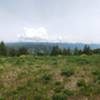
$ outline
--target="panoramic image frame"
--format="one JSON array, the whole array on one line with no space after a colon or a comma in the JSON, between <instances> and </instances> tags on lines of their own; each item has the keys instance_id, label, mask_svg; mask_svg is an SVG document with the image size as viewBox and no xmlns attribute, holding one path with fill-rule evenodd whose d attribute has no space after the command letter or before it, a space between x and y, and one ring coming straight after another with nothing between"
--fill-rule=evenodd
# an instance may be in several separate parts
<instances>
[{"instance_id":1,"label":"panoramic image frame","mask_svg":"<svg viewBox=\"0 0 100 100\"><path fill-rule=\"evenodd\" d=\"M0 0L0 100L100 100L100 0Z\"/></svg>"}]
</instances>

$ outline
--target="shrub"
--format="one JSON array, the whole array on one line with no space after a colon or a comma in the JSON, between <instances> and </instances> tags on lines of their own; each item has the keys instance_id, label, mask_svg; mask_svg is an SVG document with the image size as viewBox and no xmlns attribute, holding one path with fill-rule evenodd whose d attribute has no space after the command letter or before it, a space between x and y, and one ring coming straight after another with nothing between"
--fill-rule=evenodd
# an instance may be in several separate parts
<instances>
[{"instance_id":1,"label":"shrub","mask_svg":"<svg viewBox=\"0 0 100 100\"><path fill-rule=\"evenodd\" d=\"M100 70L98 69L94 69L92 72L92 74L97 76L98 75L99 77L100 73Z\"/></svg>"},{"instance_id":2,"label":"shrub","mask_svg":"<svg viewBox=\"0 0 100 100\"><path fill-rule=\"evenodd\" d=\"M54 88L54 92L59 93L64 89L64 86L63 85L59 85Z\"/></svg>"},{"instance_id":3,"label":"shrub","mask_svg":"<svg viewBox=\"0 0 100 100\"><path fill-rule=\"evenodd\" d=\"M53 83L57 86L61 85L61 81L55 81L55 83Z\"/></svg>"},{"instance_id":4,"label":"shrub","mask_svg":"<svg viewBox=\"0 0 100 100\"><path fill-rule=\"evenodd\" d=\"M72 68L64 68L61 73L62 76L67 76L68 77L74 74L74 72Z\"/></svg>"},{"instance_id":5,"label":"shrub","mask_svg":"<svg viewBox=\"0 0 100 100\"><path fill-rule=\"evenodd\" d=\"M42 100L42 94L38 93L34 96L34 100Z\"/></svg>"},{"instance_id":6,"label":"shrub","mask_svg":"<svg viewBox=\"0 0 100 100\"><path fill-rule=\"evenodd\" d=\"M99 87L95 87L94 90L95 90L95 94L100 94L100 85Z\"/></svg>"},{"instance_id":7,"label":"shrub","mask_svg":"<svg viewBox=\"0 0 100 100\"><path fill-rule=\"evenodd\" d=\"M100 76L96 76L94 80L94 81L96 84L100 84Z\"/></svg>"},{"instance_id":8,"label":"shrub","mask_svg":"<svg viewBox=\"0 0 100 100\"><path fill-rule=\"evenodd\" d=\"M48 83L51 79L52 81L52 75L47 73L46 73L42 75L41 79L44 83Z\"/></svg>"},{"instance_id":9,"label":"shrub","mask_svg":"<svg viewBox=\"0 0 100 100\"><path fill-rule=\"evenodd\" d=\"M95 76L95 80L94 81L98 84L100 84L100 70L98 69L96 69L92 71L92 74Z\"/></svg>"},{"instance_id":10,"label":"shrub","mask_svg":"<svg viewBox=\"0 0 100 100\"><path fill-rule=\"evenodd\" d=\"M93 75L100 75L100 71L97 67L96 69L93 69L92 72Z\"/></svg>"},{"instance_id":11,"label":"shrub","mask_svg":"<svg viewBox=\"0 0 100 100\"><path fill-rule=\"evenodd\" d=\"M4 67L0 65L0 73L3 72L4 68Z\"/></svg>"},{"instance_id":12,"label":"shrub","mask_svg":"<svg viewBox=\"0 0 100 100\"><path fill-rule=\"evenodd\" d=\"M79 87L83 87L81 86L85 87L86 85L86 83L84 79L81 79L77 81L77 86Z\"/></svg>"},{"instance_id":13,"label":"shrub","mask_svg":"<svg viewBox=\"0 0 100 100\"><path fill-rule=\"evenodd\" d=\"M80 65L83 65L88 64L90 63L86 60L81 60L77 63Z\"/></svg>"},{"instance_id":14,"label":"shrub","mask_svg":"<svg viewBox=\"0 0 100 100\"><path fill-rule=\"evenodd\" d=\"M87 85L88 86L82 87L80 89L80 93L82 93L82 95L89 96L92 94L92 90L91 86Z\"/></svg>"},{"instance_id":15,"label":"shrub","mask_svg":"<svg viewBox=\"0 0 100 100\"><path fill-rule=\"evenodd\" d=\"M52 96L52 100L67 100L67 95L63 93L56 93Z\"/></svg>"},{"instance_id":16,"label":"shrub","mask_svg":"<svg viewBox=\"0 0 100 100\"><path fill-rule=\"evenodd\" d=\"M74 92L70 90L66 89L63 91L67 96L71 96L74 95Z\"/></svg>"},{"instance_id":17,"label":"shrub","mask_svg":"<svg viewBox=\"0 0 100 100\"><path fill-rule=\"evenodd\" d=\"M5 100L4 97L0 96L0 100Z\"/></svg>"}]
</instances>

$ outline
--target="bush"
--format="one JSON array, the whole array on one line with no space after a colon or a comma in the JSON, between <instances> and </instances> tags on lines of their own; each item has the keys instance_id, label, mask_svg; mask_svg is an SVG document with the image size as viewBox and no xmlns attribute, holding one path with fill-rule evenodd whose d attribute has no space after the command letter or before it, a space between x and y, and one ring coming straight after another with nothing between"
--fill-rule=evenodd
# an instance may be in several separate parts
<instances>
[{"instance_id":1,"label":"bush","mask_svg":"<svg viewBox=\"0 0 100 100\"><path fill-rule=\"evenodd\" d=\"M52 96L52 100L67 100L67 95L62 93L56 93Z\"/></svg>"},{"instance_id":2,"label":"bush","mask_svg":"<svg viewBox=\"0 0 100 100\"><path fill-rule=\"evenodd\" d=\"M88 60L84 59L80 59L78 62L79 65L82 65L89 64Z\"/></svg>"},{"instance_id":3,"label":"bush","mask_svg":"<svg viewBox=\"0 0 100 100\"><path fill-rule=\"evenodd\" d=\"M93 75L98 76L100 75L100 70L98 69L94 69L92 72Z\"/></svg>"},{"instance_id":4,"label":"bush","mask_svg":"<svg viewBox=\"0 0 100 100\"><path fill-rule=\"evenodd\" d=\"M100 94L100 86L96 87L93 89L95 90L95 94Z\"/></svg>"},{"instance_id":5,"label":"bush","mask_svg":"<svg viewBox=\"0 0 100 100\"><path fill-rule=\"evenodd\" d=\"M97 76L95 81L96 81L97 84L100 84L100 76Z\"/></svg>"},{"instance_id":6,"label":"bush","mask_svg":"<svg viewBox=\"0 0 100 100\"><path fill-rule=\"evenodd\" d=\"M86 83L84 79L81 79L77 81L77 86L80 87L85 87L86 85Z\"/></svg>"},{"instance_id":7,"label":"bush","mask_svg":"<svg viewBox=\"0 0 100 100\"><path fill-rule=\"evenodd\" d=\"M42 98L42 94L37 93L34 97L34 100L42 100L43 96Z\"/></svg>"},{"instance_id":8,"label":"bush","mask_svg":"<svg viewBox=\"0 0 100 100\"><path fill-rule=\"evenodd\" d=\"M92 74L95 76L95 80L94 81L98 84L100 84L100 70L98 69L96 69L92 71Z\"/></svg>"},{"instance_id":9,"label":"bush","mask_svg":"<svg viewBox=\"0 0 100 100\"><path fill-rule=\"evenodd\" d=\"M62 76L67 76L68 77L74 74L74 73L73 69L69 68L64 68L61 73Z\"/></svg>"},{"instance_id":10,"label":"bush","mask_svg":"<svg viewBox=\"0 0 100 100\"><path fill-rule=\"evenodd\" d=\"M82 93L82 95L89 96L92 94L92 90L91 86L87 85L88 86L82 87L80 89L80 93Z\"/></svg>"},{"instance_id":11,"label":"bush","mask_svg":"<svg viewBox=\"0 0 100 100\"><path fill-rule=\"evenodd\" d=\"M4 68L4 67L0 65L0 73L3 72Z\"/></svg>"},{"instance_id":12,"label":"bush","mask_svg":"<svg viewBox=\"0 0 100 100\"><path fill-rule=\"evenodd\" d=\"M4 97L0 96L0 100L5 100Z\"/></svg>"},{"instance_id":13,"label":"bush","mask_svg":"<svg viewBox=\"0 0 100 100\"><path fill-rule=\"evenodd\" d=\"M74 95L74 92L70 90L66 89L63 91L67 96L71 96Z\"/></svg>"},{"instance_id":14,"label":"bush","mask_svg":"<svg viewBox=\"0 0 100 100\"><path fill-rule=\"evenodd\" d=\"M52 75L47 73L46 72L43 76L42 74L41 80L45 83L48 83L51 79L52 81Z\"/></svg>"},{"instance_id":15,"label":"bush","mask_svg":"<svg viewBox=\"0 0 100 100\"><path fill-rule=\"evenodd\" d=\"M54 88L54 92L59 93L64 89L64 86L63 85L59 85Z\"/></svg>"},{"instance_id":16,"label":"bush","mask_svg":"<svg viewBox=\"0 0 100 100\"><path fill-rule=\"evenodd\" d=\"M55 81L55 83L53 83L57 86L61 85L61 81Z\"/></svg>"}]
</instances>

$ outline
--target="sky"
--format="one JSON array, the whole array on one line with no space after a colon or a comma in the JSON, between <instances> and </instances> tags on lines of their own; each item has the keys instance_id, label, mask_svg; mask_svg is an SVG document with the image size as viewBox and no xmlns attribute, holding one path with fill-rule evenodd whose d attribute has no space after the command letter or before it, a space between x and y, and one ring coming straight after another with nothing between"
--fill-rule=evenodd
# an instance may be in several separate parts
<instances>
[{"instance_id":1,"label":"sky","mask_svg":"<svg viewBox=\"0 0 100 100\"><path fill-rule=\"evenodd\" d=\"M0 41L10 42L21 41L39 41L58 42L74 42L74 43L78 42L85 43L100 43L100 0L0 0Z\"/></svg>"}]
</instances>

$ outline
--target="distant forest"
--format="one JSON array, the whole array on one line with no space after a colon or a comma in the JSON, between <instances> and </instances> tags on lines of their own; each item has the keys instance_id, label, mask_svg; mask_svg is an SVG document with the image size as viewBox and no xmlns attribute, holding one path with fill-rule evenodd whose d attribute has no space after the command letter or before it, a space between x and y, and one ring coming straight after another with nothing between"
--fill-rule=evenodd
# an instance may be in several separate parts
<instances>
[{"instance_id":1,"label":"distant forest","mask_svg":"<svg viewBox=\"0 0 100 100\"><path fill-rule=\"evenodd\" d=\"M84 49L80 49L76 47L74 49L68 48L60 48L58 45L52 46L48 48L48 44L47 46L40 45L40 50L38 47L34 52L34 50L27 48L29 47L21 46L18 48L16 46L14 47L8 47L3 41L1 42L0 43L0 56L9 56L13 57L13 56L28 55L37 55L41 56L45 55L56 56L61 55L65 56L70 55L80 55L84 54L89 55L96 54L100 54L100 48L92 49L91 48L89 45L85 44L83 48Z\"/></svg>"}]
</instances>

